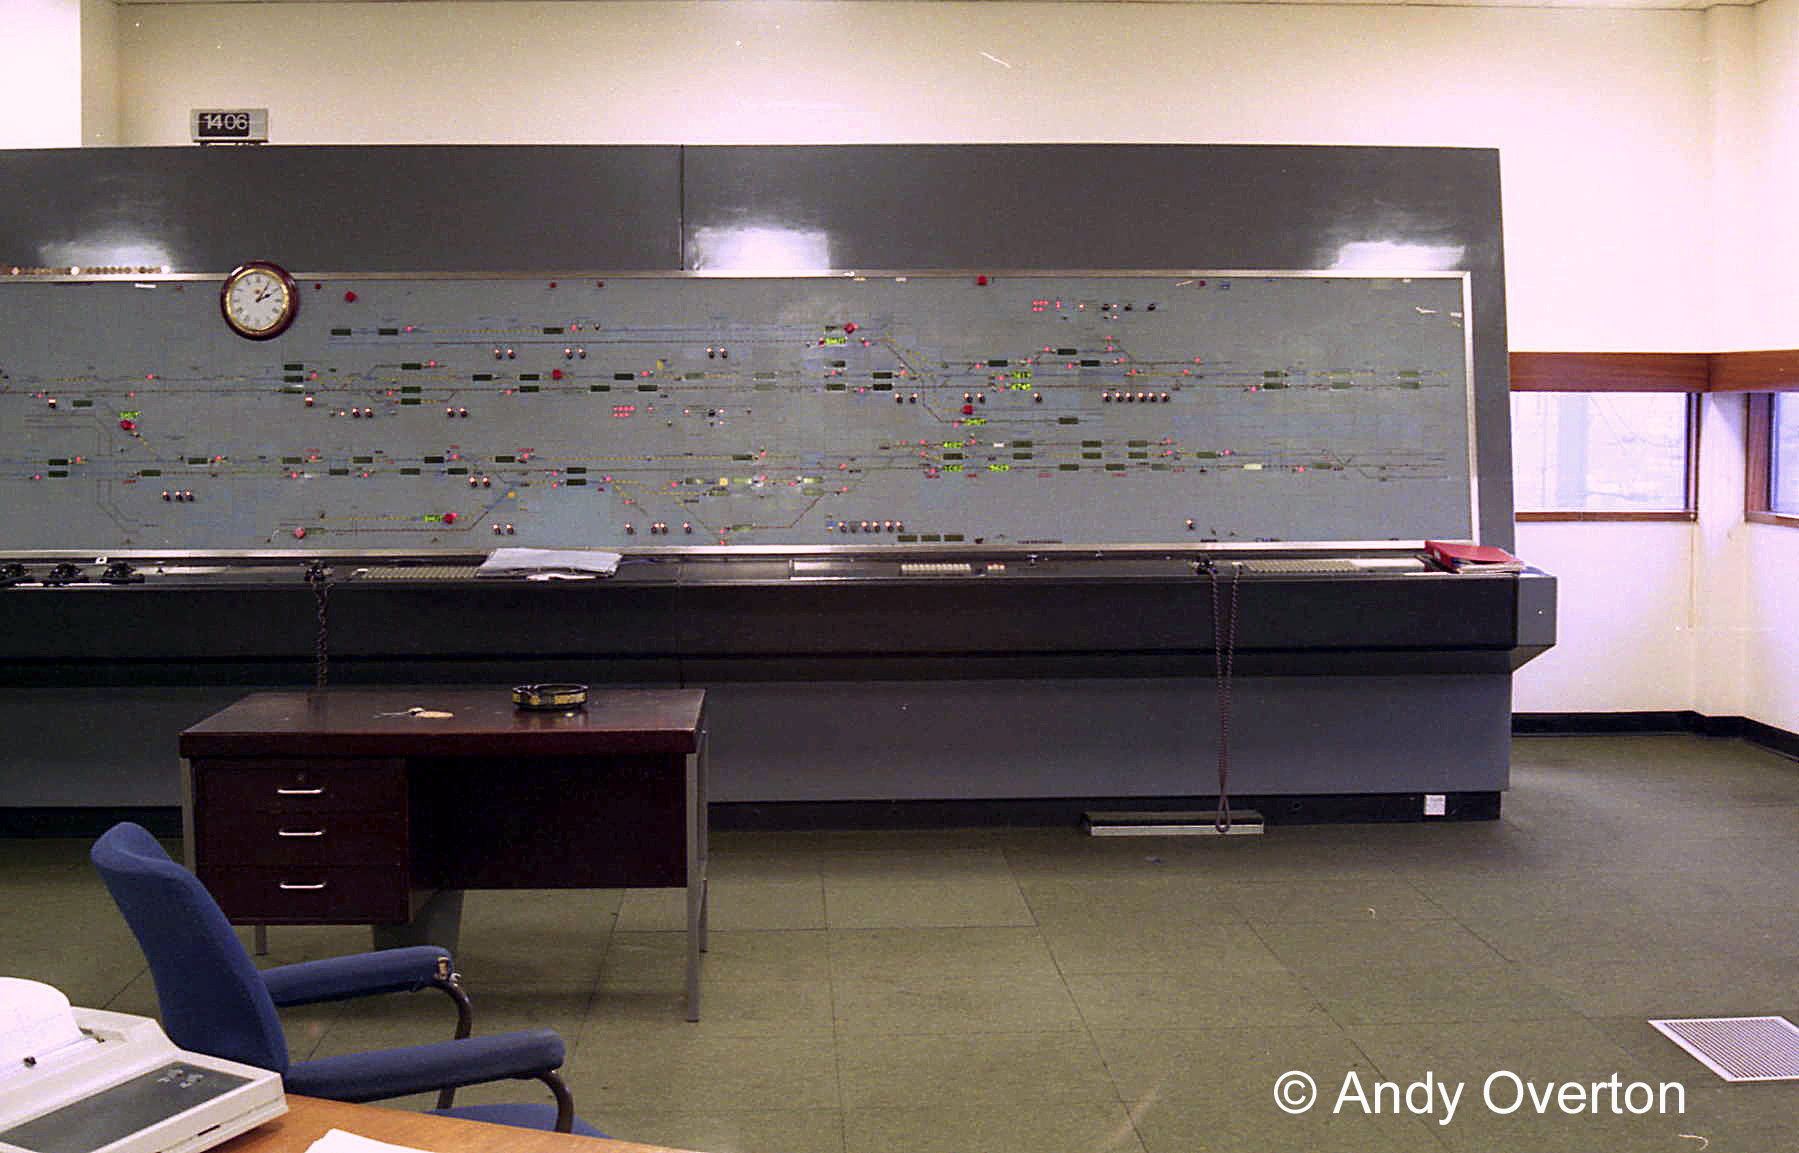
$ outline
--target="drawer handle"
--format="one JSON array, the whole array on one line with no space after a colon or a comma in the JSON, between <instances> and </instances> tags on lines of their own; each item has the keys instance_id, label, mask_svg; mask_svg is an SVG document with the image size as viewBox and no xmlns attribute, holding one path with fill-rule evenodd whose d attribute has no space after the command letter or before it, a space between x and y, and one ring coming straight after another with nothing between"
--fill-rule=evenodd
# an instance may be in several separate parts
<instances>
[{"instance_id":1,"label":"drawer handle","mask_svg":"<svg viewBox=\"0 0 1799 1153\"><path fill-rule=\"evenodd\" d=\"M278 787L275 791L278 796L313 796L322 795L324 791L323 787L303 788L282 788Z\"/></svg>"},{"instance_id":2,"label":"drawer handle","mask_svg":"<svg viewBox=\"0 0 1799 1153\"><path fill-rule=\"evenodd\" d=\"M280 882L277 887L283 891L318 891L327 888L326 882L308 883L296 883Z\"/></svg>"},{"instance_id":3,"label":"drawer handle","mask_svg":"<svg viewBox=\"0 0 1799 1153\"><path fill-rule=\"evenodd\" d=\"M287 838L310 838L321 837L325 835L325 830L321 829L309 830L300 830L280 829L276 831L278 837Z\"/></svg>"}]
</instances>

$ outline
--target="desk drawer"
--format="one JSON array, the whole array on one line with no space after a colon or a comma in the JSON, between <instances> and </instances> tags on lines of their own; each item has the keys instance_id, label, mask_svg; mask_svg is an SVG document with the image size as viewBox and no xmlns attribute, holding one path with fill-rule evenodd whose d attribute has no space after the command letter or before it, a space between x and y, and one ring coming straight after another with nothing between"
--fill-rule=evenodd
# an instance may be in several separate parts
<instances>
[{"instance_id":1,"label":"desk drawer","mask_svg":"<svg viewBox=\"0 0 1799 1153\"><path fill-rule=\"evenodd\" d=\"M397 760L206 760L193 762L195 800L202 812L241 811L276 813L355 812L404 812L407 804L404 762Z\"/></svg>"},{"instance_id":2,"label":"desk drawer","mask_svg":"<svg viewBox=\"0 0 1799 1153\"><path fill-rule=\"evenodd\" d=\"M196 830L196 860L203 865L318 866L367 866L403 869L407 859L407 824L403 811L285 813L216 808L206 811Z\"/></svg>"},{"instance_id":3,"label":"desk drawer","mask_svg":"<svg viewBox=\"0 0 1799 1153\"><path fill-rule=\"evenodd\" d=\"M402 923L409 920L414 912L408 875L404 868L381 869L291 866L270 868L228 867L201 870L201 877L230 920L242 922Z\"/></svg>"}]
</instances>

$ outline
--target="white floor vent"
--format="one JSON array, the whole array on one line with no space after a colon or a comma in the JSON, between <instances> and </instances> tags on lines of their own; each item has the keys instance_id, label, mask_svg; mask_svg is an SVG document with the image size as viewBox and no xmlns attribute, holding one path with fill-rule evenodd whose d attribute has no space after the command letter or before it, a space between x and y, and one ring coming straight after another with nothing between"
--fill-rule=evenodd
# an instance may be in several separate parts
<instances>
[{"instance_id":1,"label":"white floor vent","mask_svg":"<svg viewBox=\"0 0 1799 1153\"><path fill-rule=\"evenodd\" d=\"M1728 1082L1799 1080L1799 1027L1781 1016L1653 1020L1648 1023Z\"/></svg>"}]
</instances>

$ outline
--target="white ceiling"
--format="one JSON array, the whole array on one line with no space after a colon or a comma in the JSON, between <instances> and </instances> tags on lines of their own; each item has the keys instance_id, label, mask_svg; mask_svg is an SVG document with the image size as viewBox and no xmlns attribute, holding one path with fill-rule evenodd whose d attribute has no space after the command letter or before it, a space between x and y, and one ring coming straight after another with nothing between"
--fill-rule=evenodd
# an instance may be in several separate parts
<instances>
[{"instance_id":1,"label":"white ceiling","mask_svg":"<svg viewBox=\"0 0 1799 1153\"><path fill-rule=\"evenodd\" d=\"M1631 10L1696 10L1719 6L1752 6L1760 0L1135 0L1150 3L1249 3L1430 7L1555 8ZM120 6L138 5L215 3L221 0L113 0ZM319 0L224 0L235 3L286 3L315 2ZM384 0L384 2L419 3L440 3L446 0ZM1115 3L1121 0L1074 0L1074 2ZM725 4L734 0L709 0Z\"/></svg>"}]
</instances>

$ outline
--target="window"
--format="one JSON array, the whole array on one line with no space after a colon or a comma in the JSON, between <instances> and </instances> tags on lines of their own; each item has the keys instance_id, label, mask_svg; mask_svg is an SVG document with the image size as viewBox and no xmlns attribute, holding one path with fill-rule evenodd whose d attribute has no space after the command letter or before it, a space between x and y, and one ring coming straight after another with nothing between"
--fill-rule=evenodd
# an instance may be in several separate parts
<instances>
[{"instance_id":1,"label":"window","mask_svg":"<svg viewBox=\"0 0 1799 1153\"><path fill-rule=\"evenodd\" d=\"M1780 393L1773 396L1771 419L1770 484L1770 512L1788 516L1799 516L1799 394Z\"/></svg>"},{"instance_id":2,"label":"window","mask_svg":"<svg viewBox=\"0 0 1799 1153\"><path fill-rule=\"evenodd\" d=\"M1697 394L1682 392L1520 391L1511 393L1515 509L1520 520L1595 519L1693 519L1696 507L1694 456Z\"/></svg>"},{"instance_id":3,"label":"window","mask_svg":"<svg viewBox=\"0 0 1799 1153\"><path fill-rule=\"evenodd\" d=\"M1799 525L1799 392L1758 392L1749 394L1747 433L1748 467L1745 515L1750 521Z\"/></svg>"}]
</instances>

